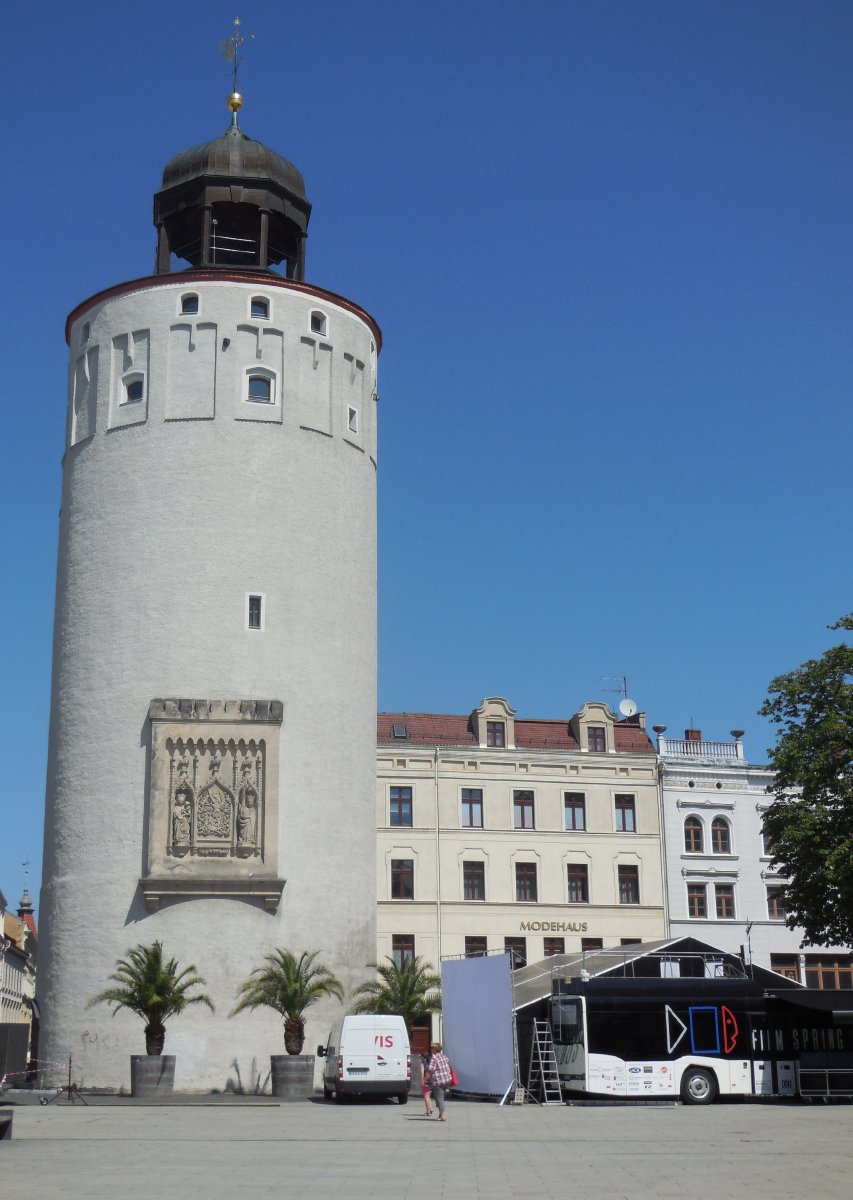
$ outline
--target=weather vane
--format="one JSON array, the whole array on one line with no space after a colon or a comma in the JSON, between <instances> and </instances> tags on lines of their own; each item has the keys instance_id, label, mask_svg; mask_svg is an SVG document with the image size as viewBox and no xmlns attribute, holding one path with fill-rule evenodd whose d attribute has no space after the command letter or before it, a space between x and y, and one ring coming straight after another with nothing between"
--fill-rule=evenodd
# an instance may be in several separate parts
<instances>
[{"instance_id":1,"label":"weather vane","mask_svg":"<svg viewBox=\"0 0 853 1200\"><path fill-rule=\"evenodd\" d=\"M228 106L233 114L233 122L237 124L237 115L243 104L243 99L238 90L238 71L240 59L240 48L247 39L251 40L255 38L253 34L243 35L240 31L240 18L234 18L234 32L230 37L220 42L219 48L227 62L232 63L232 92L227 101Z\"/></svg>"}]
</instances>

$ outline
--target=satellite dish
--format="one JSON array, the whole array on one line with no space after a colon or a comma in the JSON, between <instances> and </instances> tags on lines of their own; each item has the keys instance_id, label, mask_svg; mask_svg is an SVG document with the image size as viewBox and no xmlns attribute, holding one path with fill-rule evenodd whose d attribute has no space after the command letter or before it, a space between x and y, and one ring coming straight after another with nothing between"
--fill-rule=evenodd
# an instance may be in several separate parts
<instances>
[{"instance_id":1,"label":"satellite dish","mask_svg":"<svg viewBox=\"0 0 853 1200\"><path fill-rule=\"evenodd\" d=\"M619 710L622 715L627 718L636 714L638 710L637 703L632 699L626 697L619 703Z\"/></svg>"}]
</instances>

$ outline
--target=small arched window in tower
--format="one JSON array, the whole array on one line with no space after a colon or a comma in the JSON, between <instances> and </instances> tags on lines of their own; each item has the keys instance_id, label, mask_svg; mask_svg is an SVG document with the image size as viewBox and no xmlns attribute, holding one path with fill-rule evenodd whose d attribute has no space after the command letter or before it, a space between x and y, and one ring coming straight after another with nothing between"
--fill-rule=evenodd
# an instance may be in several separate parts
<instances>
[{"instance_id":1,"label":"small arched window in tower","mask_svg":"<svg viewBox=\"0 0 853 1200\"><path fill-rule=\"evenodd\" d=\"M731 853L731 840L728 822L723 817L718 817L713 820L711 828L712 838L712 846L714 854L727 854Z\"/></svg>"},{"instance_id":2,"label":"small arched window in tower","mask_svg":"<svg viewBox=\"0 0 853 1200\"><path fill-rule=\"evenodd\" d=\"M255 373L248 376L247 400L254 403L273 403L274 399L273 392L273 381L268 375Z\"/></svg>"},{"instance_id":3,"label":"small arched window in tower","mask_svg":"<svg viewBox=\"0 0 853 1200\"><path fill-rule=\"evenodd\" d=\"M181 301L181 311L182 315L197 315L199 311L199 298L197 294L190 293L182 296Z\"/></svg>"},{"instance_id":4,"label":"small arched window in tower","mask_svg":"<svg viewBox=\"0 0 853 1200\"><path fill-rule=\"evenodd\" d=\"M702 853L703 849L703 829L701 820L697 817L691 816L685 820L684 827L684 839L685 851L689 853Z\"/></svg>"},{"instance_id":5,"label":"small arched window in tower","mask_svg":"<svg viewBox=\"0 0 853 1200\"><path fill-rule=\"evenodd\" d=\"M327 319L325 314L317 309L311 312L310 324L311 332L322 336L326 336L327 330Z\"/></svg>"},{"instance_id":6,"label":"small arched window in tower","mask_svg":"<svg viewBox=\"0 0 853 1200\"><path fill-rule=\"evenodd\" d=\"M250 314L253 319L262 320L269 320L269 302L266 298L260 297L252 297L250 304Z\"/></svg>"},{"instance_id":7,"label":"small arched window in tower","mask_svg":"<svg viewBox=\"0 0 853 1200\"><path fill-rule=\"evenodd\" d=\"M125 378L124 383L124 403L138 403L144 399L145 391L145 386L144 377L138 374Z\"/></svg>"}]
</instances>

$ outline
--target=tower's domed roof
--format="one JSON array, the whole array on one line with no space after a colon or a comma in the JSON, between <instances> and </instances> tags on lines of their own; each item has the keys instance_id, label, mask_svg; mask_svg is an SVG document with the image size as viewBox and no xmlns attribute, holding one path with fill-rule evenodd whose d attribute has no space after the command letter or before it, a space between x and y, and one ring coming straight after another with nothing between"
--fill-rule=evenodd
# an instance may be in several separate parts
<instances>
[{"instance_id":1,"label":"tower's domed roof","mask_svg":"<svg viewBox=\"0 0 853 1200\"><path fill-rule=\"evenodd\" d=\"M246 136L235 123L224 134L213 140L186 150L176 155L166 164L163 174L163 190L203 176L216 176L252 180L269 180L301 198L305 199L305 184L302 174L292 163L261 143Z\"/></svg>"}]
</instances>

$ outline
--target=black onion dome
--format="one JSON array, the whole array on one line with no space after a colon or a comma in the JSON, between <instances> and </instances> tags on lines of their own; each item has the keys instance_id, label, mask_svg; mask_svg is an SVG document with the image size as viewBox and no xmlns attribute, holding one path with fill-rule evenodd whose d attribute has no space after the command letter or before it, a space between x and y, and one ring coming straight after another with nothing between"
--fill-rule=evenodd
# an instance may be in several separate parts
<instances>
[{"instance_id":1,"label":"black onion dome","mask_svg":"<svg viewBox=\"0 0 853 1200\"><path fill-rule=\"evenodd\" d=\"M176 155L166 164L163 174L163 190L205 176L215 176L254 180L268 180L305 200L305 183L301 172L290 162L263 144L245 135L236 125L232 125L225 134L211 141L188 149Z\"/></svg>"}]
</instances>

